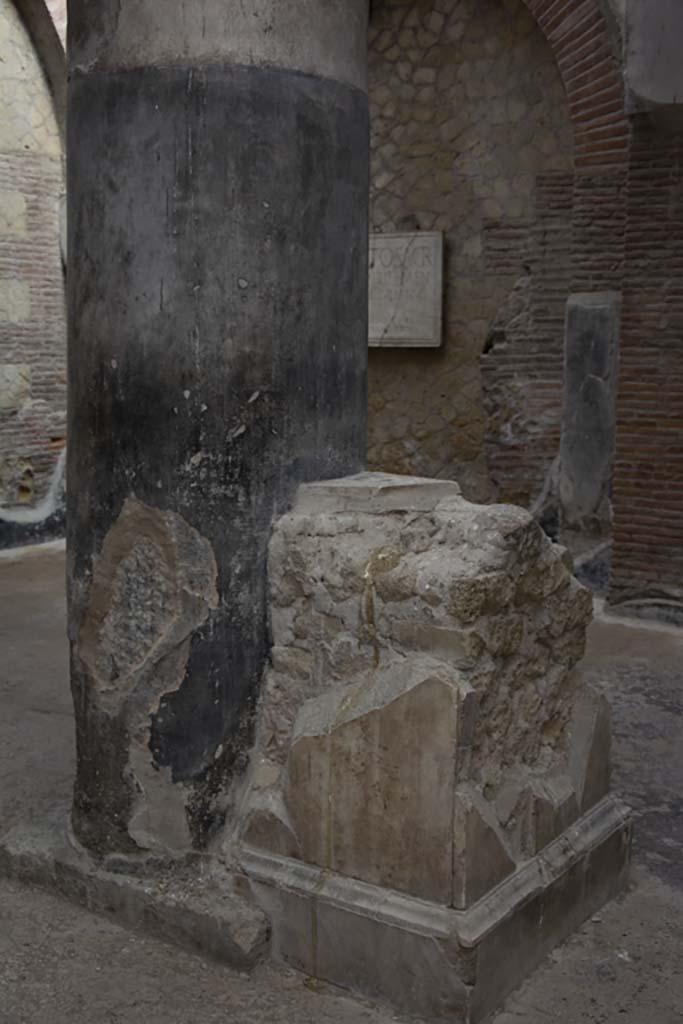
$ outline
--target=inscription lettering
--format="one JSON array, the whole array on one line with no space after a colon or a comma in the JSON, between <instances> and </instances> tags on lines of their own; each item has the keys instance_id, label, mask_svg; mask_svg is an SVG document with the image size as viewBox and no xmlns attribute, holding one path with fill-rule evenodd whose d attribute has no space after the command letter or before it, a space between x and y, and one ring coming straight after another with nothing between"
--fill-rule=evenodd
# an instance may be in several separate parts
<instances>
[{"instance_id":1,"label":"inscription lettering","mask_svg":"<svg viewBox=\"0 0 683 1024\"><path fill-rule=\"evenodd\" d=\"M369 342L370 346L434 347L441 344L442 322L442 284L443 246L441 233L425 233L370 235L370 317Z\"/></svg>"}]
</instances>

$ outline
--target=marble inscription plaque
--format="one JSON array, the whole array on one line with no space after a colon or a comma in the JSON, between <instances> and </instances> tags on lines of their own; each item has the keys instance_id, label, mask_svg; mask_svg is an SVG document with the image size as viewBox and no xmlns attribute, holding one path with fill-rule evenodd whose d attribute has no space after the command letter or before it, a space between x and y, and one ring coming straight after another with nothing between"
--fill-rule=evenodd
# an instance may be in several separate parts
<instances>
[{"instance_id":1,"label":"marble inscription plaque","mask_svg":"<svg viewBox=\"0 0 683 1024\"><path fill-rule=\"evenodd\" d=\"M394 234L374 234L370 236L369 283L369 346L438 347L442 340L442 297L443 237L440 231Z\"/></svg>"}]
</instances>

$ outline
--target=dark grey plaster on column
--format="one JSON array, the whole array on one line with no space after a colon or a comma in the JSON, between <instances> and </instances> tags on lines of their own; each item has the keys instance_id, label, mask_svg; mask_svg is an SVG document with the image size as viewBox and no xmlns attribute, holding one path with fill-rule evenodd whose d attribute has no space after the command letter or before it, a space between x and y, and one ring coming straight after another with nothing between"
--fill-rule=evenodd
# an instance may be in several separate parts
<instances>
[{"instance_id":1,"label":"dark grey plaster on column","mask_svg":"<svg viewBox=\"0 0 683 1024\"><path fill-rule=\"evenodd\" d=\"M83 838L101 852L135 847L130 830L137 795L128 760L129 737L144 727L125 702L114 711L103 706L79 670L81 631L92 596L92 569L127 501L134 500L164 515L178 515L209 544L216 560L218 602L189 633L182 677L160 695L154 711L146 709L150 763L174 784L188 787L187 814L192 843L201 847L220 823L226 784L243 765L250 737L250 717L269 646L266 606L266 550L272 517L284 511L299 482L354 473L363 467L366 431L368 126L365 95L358 89L326 79L270 68L226 65L73 72L70 85L69 237L70 387L68 520L71 635L79 742L76 805Z\"/></svg>"}]
</instances>

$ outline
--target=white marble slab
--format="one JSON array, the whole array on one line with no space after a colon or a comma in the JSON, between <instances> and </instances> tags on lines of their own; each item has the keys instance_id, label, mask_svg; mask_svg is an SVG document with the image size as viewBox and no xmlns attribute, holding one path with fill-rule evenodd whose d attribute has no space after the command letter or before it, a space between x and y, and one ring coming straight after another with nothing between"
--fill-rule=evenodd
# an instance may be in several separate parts
<instances>
[{"instance_id":1,"label":"white marble slab","mask_svg":"<svg viewBox=\"0 0 683 1024\"><path fill-rule=\"evenodd\" d=\"M417 233L375 234L370 235L369 286L369 343L371 347L439 347L442 340L443 236L441 232L415 232Z\"/></svg>"}]
</instances>

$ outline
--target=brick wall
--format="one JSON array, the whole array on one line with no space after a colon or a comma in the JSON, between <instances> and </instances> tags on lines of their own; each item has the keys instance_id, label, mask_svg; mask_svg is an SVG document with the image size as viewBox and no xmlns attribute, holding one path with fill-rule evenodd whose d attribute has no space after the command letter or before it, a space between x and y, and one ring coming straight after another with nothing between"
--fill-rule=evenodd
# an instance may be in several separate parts
<instances>
[{"instance_id":1,"label":"brick wall","mask_svg":"<svg viewBox=\"0 0 683 1024\"><path fill-rule=\"evenodd\" d=\"M600 0L527 0L527 4L551 46L566 91L575 137L575 179L573 209L573 234L574 290L602 290L620 287L623 270L625 214L625 187L630 131L624 108L623 70L621 64L621 41L615 33L613 23L606 20Z\"/></svg>"},{"instance_id":2,"label":"brick wall","mask_svg":"<svg viewBox=\"0 0 683 1024\"><path fill-rule=\"evenodd\" d=\"M610 601L615 606L679 619L683 618L683 135L658 126L644 114L634 118L627 195L627 211L616 464L614 478L614 549Z\"/></svg>"},{"instance_id":3,"label":"brick wall","mask_svg":"<svg viewBox=\"0 0 683 1024\"><path fill-rule=\"evenodd\" d=\"M34 506L47 492L65 436L66 374L66 344L63 276L59 245L59 196L63 192L62 153L50 92L28 36L11 0L0 0L0 225L0 506Z\"/></svg>"}]
</instances>

